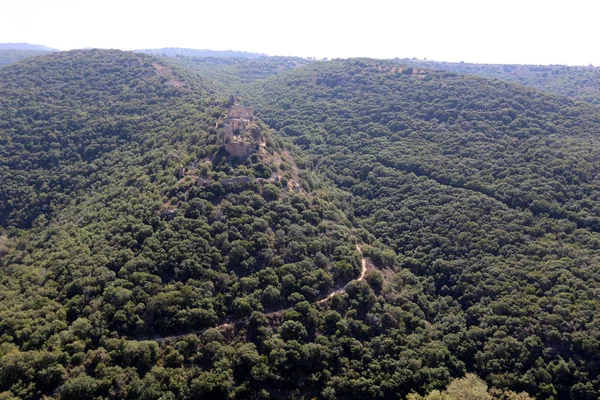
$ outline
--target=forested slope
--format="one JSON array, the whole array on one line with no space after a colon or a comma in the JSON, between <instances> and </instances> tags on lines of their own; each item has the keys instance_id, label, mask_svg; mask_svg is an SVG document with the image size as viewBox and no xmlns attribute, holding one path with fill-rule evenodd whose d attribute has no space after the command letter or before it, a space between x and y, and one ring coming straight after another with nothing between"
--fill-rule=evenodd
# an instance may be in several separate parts
<instances>
[{"instance_id":1,"label":"forested slope","mask_svg":"<svg viewBox=\"0 0 600 400\"><path fill-rule=\"evenodd\" d=\"M21 60L26 58L39 56L51 53L53 51L47 50L24 50L8 49L4 49L0 48L0 66L13 63Z\"/></svg>"},{"instance_id":2,"label":"forested slope","mask_svg":"<svg viewBox=\"0 0 600 400\"><path fill-rule=\"evenodd\" d=\"M244 159L228 156L222 145L222 127L228 112L228 97L209 93L212 86L156 58L122 51L70 51L9 66L0 71L2 112L2 228L0 235L0 388L3 398L145 398L303 397L321 393L329 397L371 393L378 397L430 387L444 387L450 377L447 367L460 371L462 365L446 352L442 358L432 357L420 346L425 337L408 343L387 343L384 351L381 341L425 326L423 309L430 307L417 280L405 273L387 291L397 297L397 305L389 305L373 291L382 291L380 275L369 273L367 281L350 283L342 293L329 300L337 311L327 311L328 302L316 303L360 274L361 259L355 244L369 239L365 232L356 232L343 213L331 201L338 193L320 186L318 177L300 171L292 153L257 119L263 142L257 152ZM396 358L395 362L409 377L393 380L395 369L350 383L369 370L372 360L361 361L367 351L377 360L408 350L421 368ZM366 246L365 252L393 263L393 258ZM398 294L401 281L405 292Z\"/></svg>"},{"instance_id":3,"label":"forested slope","mask_svg":"<svg viewBox=\"0 0 600 400\"><path fill-rule=\"evenodd\" d=\"M600 115L598 108L499 81L441 72L412 73L410 68L398 73L397 64L372 60L350 60L315 64L282 74L251 87L252 100L265 121L302 147L312 160L314 170L330 179L331 184L348 191L349 218L398 252L398 263L434 285L440 307L431 318L442 329L451 353L493 385L527 391L542 398L595 398L598 394L598 292L600 281L598 220Z\"/></svg>"},{"instance_id":4,"label":"forested slope","mask_svg":"<svg viewBox=\"0 0 600 400\"><path fill-rule=\"evenodd\" d=\"M314 60L297 57L268 56L250 59L237 57L203 57L181 56L174 59L177 64L192 71L197 71L200 75L209 79L215 84L219 86L223 91L234 94L240 94L248 84L274 76L284 71L297 68L315 62Z\"/></svg>"},{"instance_id":5,"label":"forested slope","mask_svg":"<svg viewBox=\"0 0 600 400\"><path fill-rule=\"evenodd\" d=\"M289 58L248 60L168 58L116 51L89 50L58 53L0 68L0 369L0 398L107 398L154 399L175 398L420 399L419 395L527 400L526 391L540 399L596 399L600 393L599 261L598 155L599 108L504 82L446 72L415 71L391 61L355 60L320 62ZM236 141L244 124L250 124L257 145L248 156L231 156L225 142L237 95L259 115L232 130ZM361 280L361 264L369 269Z\"/></svg>"},{"instance_id":6,"label":"forested slope","mask_svg":"<svg viewBox=\"0 0 600 400\"><path fill-rule=\"evenodd\" d=\"M469 74L509 81L517 83L550 93L565 95L578 100L585 101L595 104L600 104L600 67L587 66L541 65L495 64L484 64L441 62L421 60L414 60L402 59L400 63L421 68L444 70L465 74Z\"/></svg>"},{"instance_id":7,"label":"forested slope","mask_svg":"<svg viewBox=\"0 0 600 400\"><path fill-rule=\"evenodd\" d=\"M42 61L34 60L0 69L0 78L3 83L0 89L0 176L4 185L0 197L0 226L28 227L39 216L51 217L55 206L70 201L70 195L98 181L99 177L94 175L104 162L127 162L122 159L107 161L113 151L123 152L134 149L149 149L171 138L159 136L160 131L169 128L174 140L193 130L208 129L209 122L202 120L207 110L211 105L209 97L202 98L196 92L203 87L201 83L190 86L184 81L182 73L163 66L150 58L117 51L111 52L92 50L48 55ZM177 118L182 115L187 115L181 122Z\"/></svg>"}]
</instances>

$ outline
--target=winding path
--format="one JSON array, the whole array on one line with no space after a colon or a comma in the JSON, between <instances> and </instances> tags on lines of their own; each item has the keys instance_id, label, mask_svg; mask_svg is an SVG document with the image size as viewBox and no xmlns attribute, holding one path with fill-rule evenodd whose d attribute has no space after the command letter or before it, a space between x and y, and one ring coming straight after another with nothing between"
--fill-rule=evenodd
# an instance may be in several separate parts
<instances>
[{"instance_id":1,"label":"winding path","mask_svg":"<svg viewBox=\"0 0 600 400\"><path fill-rule=\"evenodd\" d=\"M356 244L356 248L359 253L361 257L361 273L357 281L363 281L366 273L367 267L366 259L363 256L362 250L358 244ZM329 294L329 295L322 299L317 301L316 304L321 304L331 299L334 295L339 294L345 293L345 286L342 288L334 291Z\"/></svg>"},{"instance_id":2,"label":"winding path","mask_svg":"<svg viewBox=\"0 0 600 400\"><path fill-rule=\"evenodd\" d=\"M229 320L214 327L201 329L202 330L193 331L183 334L167 336L156 336L149 339L158 342L162 342L177 339L192 334L199 334L209 329L222 329L232 327L234 324L247 321L250 317L244 317L239 319ZM356 249L359 253L361 258L361 271L360 276L355 280L360 281L364 280L367 269L367 262L363 255L361 247L356 243ZM331 299L334 295L346 293L346 285L342 288L332 291L324 298L313 303L315 304L322 304ZM294 306L280 309L263 314L268 317L273 316L280 315L286 311L293 309Z\"/></svg>"}]
</instances>

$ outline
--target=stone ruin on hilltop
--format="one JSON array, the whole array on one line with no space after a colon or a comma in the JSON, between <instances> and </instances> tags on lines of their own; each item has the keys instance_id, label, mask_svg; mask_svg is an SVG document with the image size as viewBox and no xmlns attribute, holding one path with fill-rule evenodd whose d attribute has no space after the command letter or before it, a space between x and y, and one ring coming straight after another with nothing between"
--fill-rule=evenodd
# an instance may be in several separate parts
<instances>
[{"instance_id":1,"label":"stone ruin on hilltop","mask_svg":"<svg viewBox=\"0 0 600 400\"><path fill-rule=\"evenodd\" d=\"M262 139L262 132L255 122L252 109L238 104L231 105L228 117L223 128L223 144L225 149L230 155L244 158L257 151Z\"/></svg>"}]
</instances>

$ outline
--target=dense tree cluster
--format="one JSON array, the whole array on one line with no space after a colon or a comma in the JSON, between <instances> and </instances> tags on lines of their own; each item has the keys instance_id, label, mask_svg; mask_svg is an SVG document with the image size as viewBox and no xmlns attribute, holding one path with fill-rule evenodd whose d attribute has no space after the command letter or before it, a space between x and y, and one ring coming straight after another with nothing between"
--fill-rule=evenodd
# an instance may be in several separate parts
<instances>
[{"instance_id":1,"label":"dense tree cluster","mask_svg":"<svg viewBox=\"0 0 600 400\"><path fill-rule=\"evenodd\" d=\"M295 306L299 310L285 315L281 334L288 340L314 340L318 321L299 327L301 315L317 313L310 305L359 275L360 259L348 219L324 196L305 192L317 183L309 176L294 190L289 182L297 169L292 158L263 124L266 147L246 160L228 157L219 146L219 125L226 114L226 101L215 98L202 87L202 81L191 80L175 67L145 56L113 51L79 51L55 55L4 69L2 128L3 152L3 227L6 233L0 236L0 260L3 273L0 282L0 389L20 398L37 398L43 395L78 398L100 395L115 398L144 398L149 371L164 366L171 368L164 376L181 382L175 397L242 390L249 376L214 370L200 341L183 353L166 344L230 323L256 324L255 340L267 341L271 336L265 317ZM219 183L232 176L248 176L248 184L228 185ZM218 329L206 333L212 348L222 341ZM195 173L182 178L178 171L182 164ZM273 367L272 375L290 366L283 362ZM230 382L230 389L217 383L220 375ZM196 178L211 182L209 186L196 185ZM260 349L261 358L270 354L274 349ZM30 191L32 196L20 196L18 191ZM221 351L215 360L227 361ZM282 179L265 182L274 174ZM47 207L37 205L44 196ZM237 354L232 346L225 354Z\"/></svg>"},{"instance_id":2,"label":"dense tree cluster","mask_svg":"<svg viewBox=\"0 0 600 400\"><path fill-rule=\"evenodd\" d=\"M597 107L496 80L398 67L397 61L357 60L318 62L288 58L161 58L125 52L92 50L58 53L0 68L0 363L0 398L99 398L160 399L185 398L513 399L595 399L600 393L599 265L600 231L598 138L600 115ZM233 93L255 107L264 142L249 158L231 157L222 147L222 128ZM369 269L360 280L362 261Z\"/></svg>"},{"instance_id":3,"label":"dense tree cluster","mask_svg":"<svg viewBox=\"0 0 600 400\"><path fill-rule=\"evenodd\" d=\"M598 241L598 158L600 122L598 109L563 97L549 96L502 82L434 71L420 76L393 71L393 63L370 60L351 60L315 64L275 77L248 90L264 119L304 149L314 170L348 193L340 202L355 225L360 225L398 253L398 263L433 284L439 302L452 305L451 313L442 308L431 318L445 333L445 340L455 340L450 352L494 386L525 390L542 398L595 398L600 388L598 378L600 360L596 357L597 317L600 274L597 261Z\"/></svg>"},{"instance_id":4,"label":"dense tree cluster","mask_svg":"<svg viewBox=\"0 0 600 400\"><path fill-rule=\"evenodd\" d=\"M105 52L91 50L52 54L45 57L43 62L33 61L10 65L0 69L0 79L3 83L0 89L0 178L4 184L0 196L0 226L30 227L37 217L53 215L55 207L69 202L73 195L84 189L89 191L92 184L101 184L102 178L98 173L106 164L123 163L127 152L151 151L166 142L180 140L186 135L202 136L207 134L220 110L211 111L216 104L210 96L199 97L198 90L202 90L202 82L185 81L183 72L163 65L147 56L115 51Z\"/></svg>"}]
</instances>

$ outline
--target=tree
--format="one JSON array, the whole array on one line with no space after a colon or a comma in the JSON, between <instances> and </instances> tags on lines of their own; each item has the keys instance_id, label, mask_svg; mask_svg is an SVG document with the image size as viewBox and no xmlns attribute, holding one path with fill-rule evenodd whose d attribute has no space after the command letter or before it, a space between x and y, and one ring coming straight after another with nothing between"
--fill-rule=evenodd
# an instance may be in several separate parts
<instances>
[{"instance_id":1,"label":"tree","mask_svg":"<svg viewBox=\"0 0 600 400\"><path fill-rule=\"evenodd\" d=\"M297 321L285 321L281 326L279 332L282 338L287 341L290 340L304 341L308 335L306 329L303 324Z\"/></svg>"},{"instance_id":2,"label":"tree","mask_svg":"<svg viewBox=\"0 0 600 400\"><path fill-rule=\"evenodd\" d=\"M77 377L71 379L66 382L63 386L60 392L60 398L66 400L75 400L87 398L94 398L96 391L98 387L98 383L91 377L84 374Z\"/></svg>"}]
</instances>

